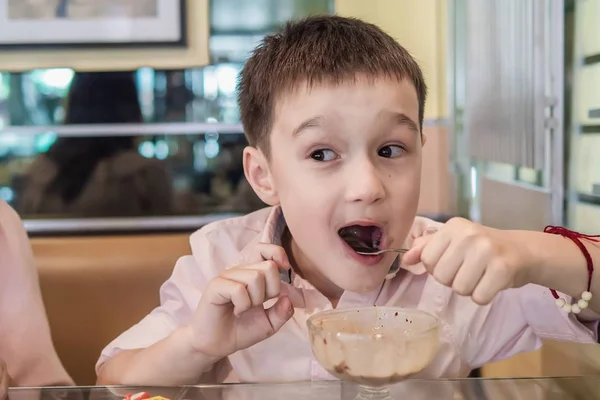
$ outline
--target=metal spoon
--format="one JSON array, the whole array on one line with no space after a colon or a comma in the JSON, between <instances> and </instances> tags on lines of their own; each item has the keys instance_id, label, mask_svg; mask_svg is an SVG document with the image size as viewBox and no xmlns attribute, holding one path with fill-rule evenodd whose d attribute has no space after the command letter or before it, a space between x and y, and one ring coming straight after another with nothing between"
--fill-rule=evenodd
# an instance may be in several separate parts
<instances>
[{"instance_id":1,"label":"metal spoon","mask_svg":"<svg viewBox=\"0 0 600 400\"><path fill-rule=\"evenodd\" d=\"M394 252L399 254L403 254L409 251L408 249L384 249L362 248L355 248L356 253L362 255L369 255L373 256L378 255L389 252Z\"/></svg>"},{"instance_id":2,"label":"metal spoon","mask_svg":"<svg viewBox=\"0 0 600 400\"><path fill-rule=\"evenodd\" d=\"M360 255L369 255L373 256L378 255L389 252L395 252L399 254L405 254L409 249L378 249L370 246L364 241L357 237L353 236L349 236L344 238L349 245Z\"/></svg>"}]
</instances>

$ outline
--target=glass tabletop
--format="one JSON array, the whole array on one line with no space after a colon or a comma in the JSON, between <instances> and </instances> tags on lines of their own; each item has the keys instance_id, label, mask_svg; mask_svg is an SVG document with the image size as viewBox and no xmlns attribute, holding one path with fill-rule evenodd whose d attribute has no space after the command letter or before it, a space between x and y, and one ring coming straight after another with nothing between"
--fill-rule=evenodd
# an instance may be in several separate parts
<instances>
[{"instance_id":1,"label":"glass tabletop","mask_svg":"<svg viewBox=\"0 0 600 400\"><path fill-rule=\"evenodd\" d=\"M208 400L217 399L246 400L273 400L278 399L293 400L297 399L352 400L356 395L358 386L337 381L327 382L285 383L279 384L236 384L171 387L84 387L62 388L11 388L7 396L11 400L123 400L127 394L146 392L151 396L160 396L170 400ZM392 386L391 391L392 398L400 400L409 399L463 400L480 399L542 400L565 399L600 399L600 376L594 377L582 377L527 379L483 379L443 380L411 380Z\"/></svg>"}]
</instances>

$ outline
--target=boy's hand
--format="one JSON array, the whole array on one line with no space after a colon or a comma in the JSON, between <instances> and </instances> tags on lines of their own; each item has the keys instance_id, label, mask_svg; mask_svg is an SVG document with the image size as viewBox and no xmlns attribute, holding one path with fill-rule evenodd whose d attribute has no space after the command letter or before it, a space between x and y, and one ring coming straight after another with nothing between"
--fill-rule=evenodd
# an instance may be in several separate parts
<instances>
[{"instance_id":1,"label":"boy's hand","mask_svg":"<svg viewBox=\"0 0 600 400\"><path fill-rule=\"evenodd\" d=\"M207 356L221 359L239 350L247 348L273 335L292 317L294 310L288 297L280 297L274 305L267 309L262 305L268 300L276 298L280 295L280 270L290 270L291 266L283 248L275 245L260 243L247 251L243 261L244 265L225 270L217 277L210 281L202 296L192 322L192 344L195 350Z\"/></svg>"},{"instance_id":2,"label":"boy's hand","mask_svg":"<svg viewBox=\"0 0 600 400\"><path fill-rule=\"evenodd\" d=\"M5 400L8 396L8 389L10 385L10 381L6 364L1 360L0 361L0 400Z\"/></svg>"},{"instance_id":3,"label":"boy's hand","mask_svg":"<svg viewBox=\"0 0 600 400\"><path fill-rule=\"evenodd\" d=\"M490 303L498 292L508 288L519 287L529 283L527 272L531 262L525 246L511 239L507 232L485 227L462 218L453 218L441 227L436 233L420 237L414 240L412 248L402 257L402 262L409 266L422 262L427 271L439 282L451 288L460 295L471 296L474 302L484 305Z\"/></svg>"}]
</instances>

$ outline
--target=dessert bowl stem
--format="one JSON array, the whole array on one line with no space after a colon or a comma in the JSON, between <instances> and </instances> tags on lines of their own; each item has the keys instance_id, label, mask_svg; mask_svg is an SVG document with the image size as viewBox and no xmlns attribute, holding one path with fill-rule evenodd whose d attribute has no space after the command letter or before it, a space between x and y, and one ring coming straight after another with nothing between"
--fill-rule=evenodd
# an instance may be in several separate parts
<instances>
[{"instance_id":1,"label":"dessert bowl stem","mask_svg":"<svg viewBox=\"0 0 600 400\"><path fill-rule=\"evenodd\" d=\"M388 387L372 387L360 385L358 389L358 393L355 400L392 400L389 389Z\"/></svg>"}]
</instances>

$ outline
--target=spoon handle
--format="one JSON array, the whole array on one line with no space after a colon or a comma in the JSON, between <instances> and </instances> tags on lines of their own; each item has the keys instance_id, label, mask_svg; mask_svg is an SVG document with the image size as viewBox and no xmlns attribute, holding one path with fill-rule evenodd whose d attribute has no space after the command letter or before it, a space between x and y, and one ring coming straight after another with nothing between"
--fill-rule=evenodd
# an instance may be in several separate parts
<instances>
[{"instance_id":1,"label":"spoon handle","mask_svg":"<svg viewBox=\"0 0 600 400\"><path fill-rule=\"evenodd\" d=\"M407 250L409 249L380 249L382 250L370 251L362 251L364 250L357 251L358 254L363 255L370 255L375 256L373 255L378 255L389 252L394 252L399 254L403 254L409 251Z\"/></svg>"}]
</instances>

